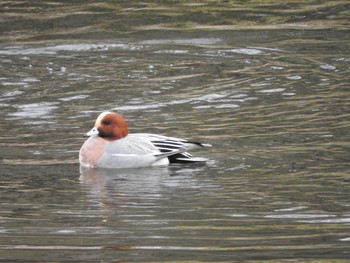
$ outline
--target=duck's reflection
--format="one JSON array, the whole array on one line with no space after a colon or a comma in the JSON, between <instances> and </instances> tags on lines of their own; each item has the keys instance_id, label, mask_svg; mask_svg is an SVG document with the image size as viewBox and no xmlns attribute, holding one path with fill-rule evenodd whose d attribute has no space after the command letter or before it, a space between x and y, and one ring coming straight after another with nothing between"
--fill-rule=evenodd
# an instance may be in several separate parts
<instances>
[{"instance_id":1,"label":"duck's reflection","mask_svg":"<svg viewBox=\"0 0 350 263\"><path fill-rule=\"evenodd\" d=\"M101 215L108 217L113 213L124 214L122 213L143 214L147 214L160 208L166 208L173 209L174 200L192 200L187 204L191 206L193 196L201 196L202 193L209 193L213 191L217 192L220 186L213 182L211 177L207 175L207 166L199 165L186 166L155 167L138 169L92 169L80 168L80 181L84 191L87 195L90 212L94 213L95 211Z\"/></svg>"},{"instance_id":2,"label":"duck's reflection","mask_svg":"<svg viewBox=\"0 0 350 263\"><path fill-rule=\"evenodd\" d=\"M80 181L85 190L89 192L89 199L94 205L98 205L102 210L108 210L136 201L141 198L150 198L158 196L161 194L162 182L165 178L169 178L169 171L167 167L162 167L142 169L87 169L83 167L80 167Z\"/></svg>"}]
</instances>

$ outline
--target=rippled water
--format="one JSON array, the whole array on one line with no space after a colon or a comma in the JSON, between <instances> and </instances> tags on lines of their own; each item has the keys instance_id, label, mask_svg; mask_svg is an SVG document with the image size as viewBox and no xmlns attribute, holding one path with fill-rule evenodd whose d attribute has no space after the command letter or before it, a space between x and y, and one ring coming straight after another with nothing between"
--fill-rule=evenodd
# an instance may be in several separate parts
<instances>
[{"instance_id":1,"label":"rippled water","mask_svg":"<svg viewBox=\"0 0 350 263\"><path fill-rule=\"evenodd\" d=\"M168 2L160 3L99 2L19 1L0 2L2 12L0 45L1 125L0 262L78 261L83 262L141 261L146 262L232 262L239 261L274 262L289 261L346 262L349 258L350 225L349 194L350 111L349 78L350 61L348 1L296 1L289 3L272 1L263 2L239 1ZM77 156L83 140L82 134L90 129L97 114L104 110L116 110L125 116L132 132L149 132L194 139L213 144L213 148L196 153L210 159L207 165L177 165L164 168L80 171Z\"/></svg>"}]
</instances>

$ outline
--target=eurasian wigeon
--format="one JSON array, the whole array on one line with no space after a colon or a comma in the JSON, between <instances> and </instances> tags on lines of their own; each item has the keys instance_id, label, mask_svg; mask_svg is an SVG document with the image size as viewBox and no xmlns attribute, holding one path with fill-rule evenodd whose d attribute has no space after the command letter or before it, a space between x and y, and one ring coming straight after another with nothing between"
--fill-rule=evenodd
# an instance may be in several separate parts
<instances>
[{"instance_id":1,"label":"eurasian wigeon","mask_svg":"<svg viewBox=\"0 0 350 263\"><path fill-rule=\"evenodd\" d=\"M176 138L146 133L141 133L129 134L127 124L123 117L119 114L114 112L103 112L98 117L93 128L86 135L88 138L82 146L79 153L79 159L80 163L83 167L94 168L133 168L153 166L164 166L172 163L205 162L205 158L197 158L186 152L191 149L212 146L209 144L204 144Z\"/></svg>"}]
</instances>

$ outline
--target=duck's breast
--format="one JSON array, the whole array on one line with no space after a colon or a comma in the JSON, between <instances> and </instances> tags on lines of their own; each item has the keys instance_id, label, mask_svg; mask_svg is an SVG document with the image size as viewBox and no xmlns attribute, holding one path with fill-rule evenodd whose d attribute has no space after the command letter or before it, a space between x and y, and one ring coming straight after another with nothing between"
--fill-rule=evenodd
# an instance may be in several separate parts
<instances>
[{"instance_id":1,"label":"duck's breast","mask_svg":"<svg viewBox=\"0 0 350 263\"><path fill-rule=\"evenodd\" d=\"M98 136L93 136L88 138L82 146L79 153L79 160L81 165L87 167L94 168L98 167L98 164L105 152L106 145L108 144L108 141Z\"/></svg>"}]
</instances>

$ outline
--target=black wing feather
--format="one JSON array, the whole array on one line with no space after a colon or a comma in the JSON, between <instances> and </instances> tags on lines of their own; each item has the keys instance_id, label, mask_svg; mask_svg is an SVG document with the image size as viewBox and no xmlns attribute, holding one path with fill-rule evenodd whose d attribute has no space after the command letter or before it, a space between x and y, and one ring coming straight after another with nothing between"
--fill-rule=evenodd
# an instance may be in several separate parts
<instances>
[{"instance_id":1,"label":"black wing feather","mask_svg":"<svg viewBox=\"0 0 350 263\"><path fill-rule=\"evenodd\" d=\"M162 153L168 153L174 151L189 148L190 144L194 144L197 146L202 146L202 147L206 146L200 143L193 142L189 142L185 140L174 140L169 138L169 139L160 140L156 140L152 141L152 144L156 146ZM182 152L180 153L175 153L172 155L168 156L169 162L172 163L179 163L198 162L202 162L203 160L202 159L194 158L193 157L190 153L186 152Z\"/></svg>"}]
</instances>

